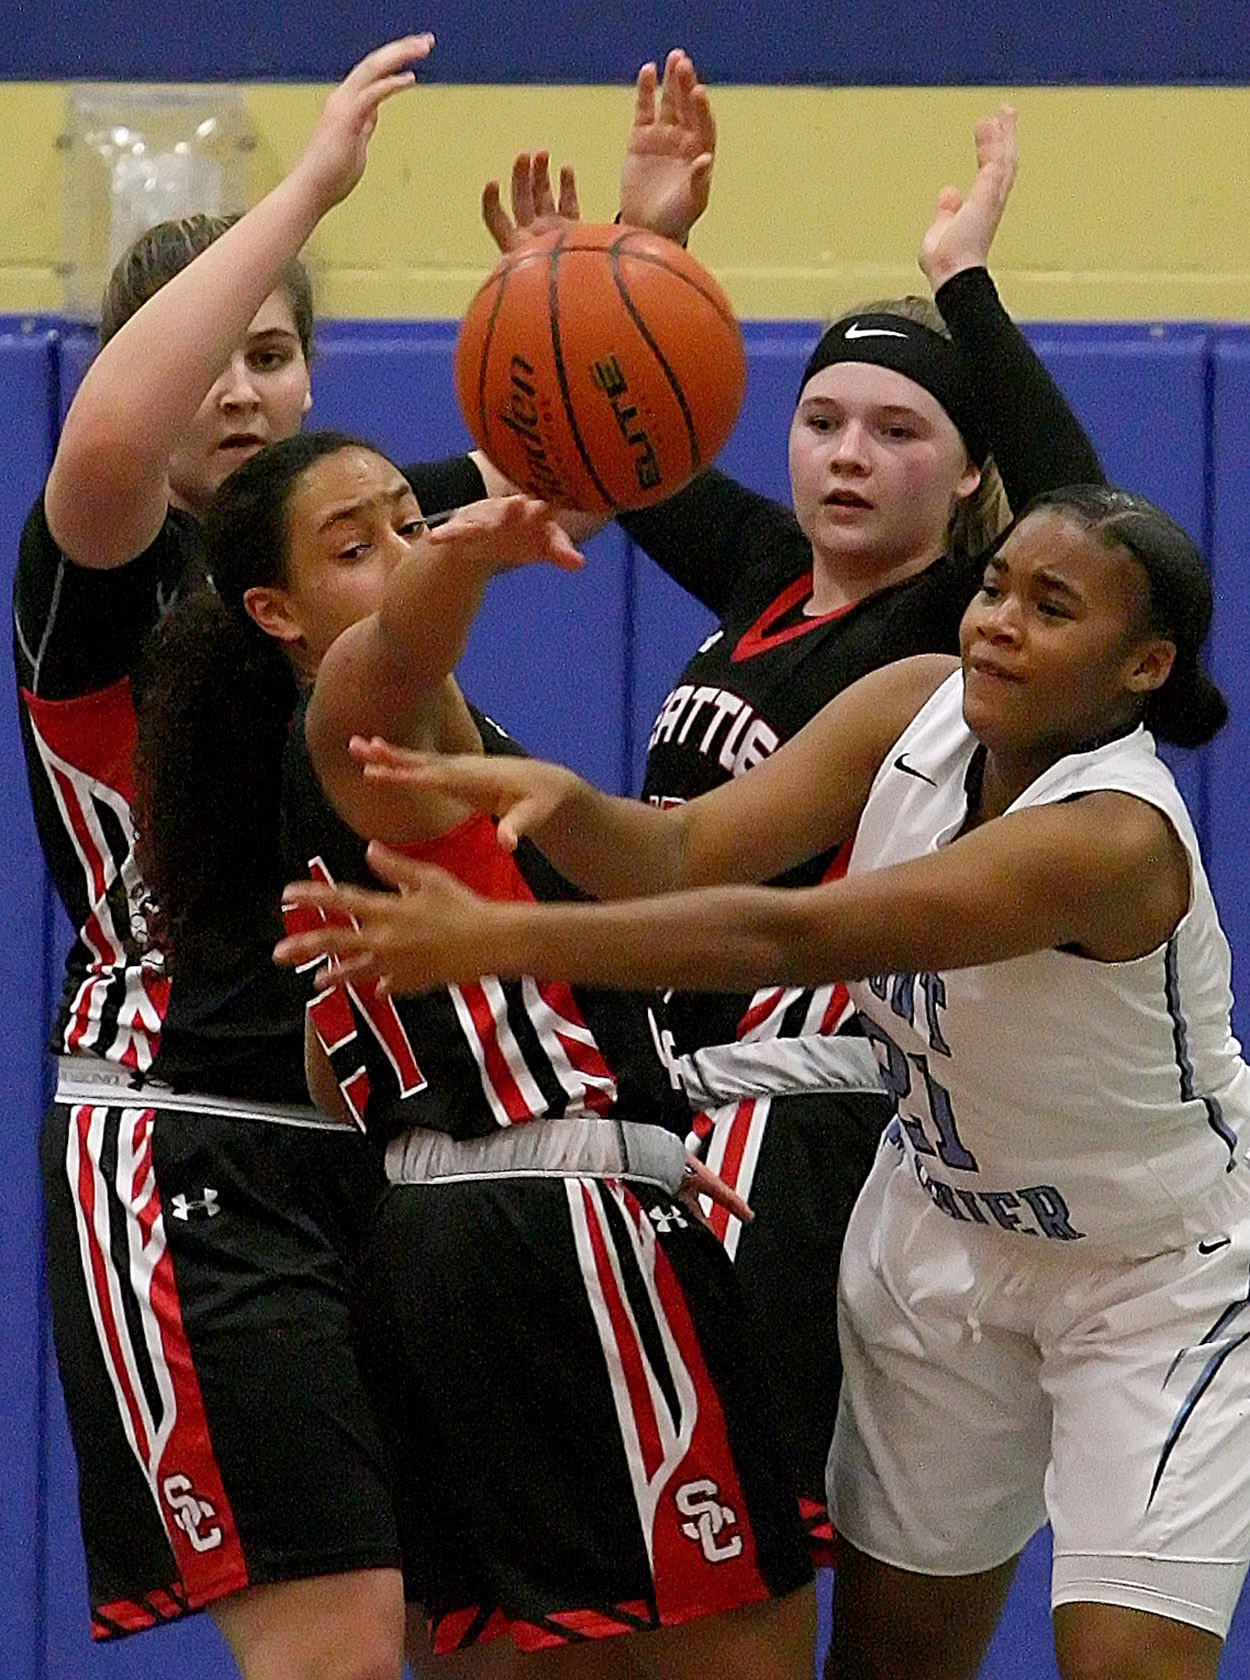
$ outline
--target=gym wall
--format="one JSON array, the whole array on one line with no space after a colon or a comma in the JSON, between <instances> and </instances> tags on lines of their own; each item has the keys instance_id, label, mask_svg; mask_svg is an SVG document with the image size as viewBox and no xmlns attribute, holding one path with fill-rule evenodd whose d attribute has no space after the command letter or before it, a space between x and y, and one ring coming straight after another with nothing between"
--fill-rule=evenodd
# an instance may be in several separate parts
<instances>
[{"instance_id":1,"label":"gym wall","mask_svg":"<svg viewBox=\"0 0 1250 1680\"><path fill-rule=\"evenodd\" d=\"M1007 96L1021 109L1022 173L994 254L1001 290L1092 432L1111 477L1158 500L1205 545L1219 598L1210 660L1232 703L1233 723L1209 750L1177 760L1250 1001L1250 915L1245 892L1250 800L1242 791L1250 750L1250 536L1250 241L1250 37L1216 0L1172 8L1125 0L1113 36L1098 0L1072 5L1044 41L1024 0L973 10L934 0L856 0L854 8L650 4L605 10L589 40L582 6L546 6L540 31L519 0L499 4L433 3L423 16L391 0L366 9L295 0L267 12L246 0L96 0L90 30L73 37L53 0L22 0L0 47L0 381L0 556L10 578L19 525L47 470L60 417L90 353L90 337L60 316L60 152L68 80L241 80L257 142L248 189L254 199L294 161L330 82L379 39L428 22L440 38L419 90L384 111L365 181L318 231L312 249L321 315L312 422L364 432L400 460L458 449L465 441L449 377L454 320L493 260L476 208L482 180L506 174L515 149L543 144L578 167L585 217L609 219L637 64L680 40L713 86L720 138L714 201L692 247L723 279L745 324L750 375L743 417L720 463L762 490L785 495L785 432L799 369L823 319L857 299L923 288L913 255L939 186L971 178L974 118ZM41 1298L36 1138L47 1075L42 1046L64 935L33 840L10 683L0 699L0 895L4 1057L0 1077L10 1139L7 1203L0 1227L0 1382L4 1476L0 1478L0 1672L14 1680L133 1680L157 1674L224 1680L232 1670L203 1618L110 1648L88 1649L73 1474ZM707 621L611 528L581 577L534 573L499 580L461 668L466 689L533 750L569 760L606 787L635 790L652 715ZM985 1671L990 1680L1051 1677L1043 1540L1030 1549ZM1244 1604L1221 1672L1250 1673L1250 1612Z\"/></svg>"}]
</instances>

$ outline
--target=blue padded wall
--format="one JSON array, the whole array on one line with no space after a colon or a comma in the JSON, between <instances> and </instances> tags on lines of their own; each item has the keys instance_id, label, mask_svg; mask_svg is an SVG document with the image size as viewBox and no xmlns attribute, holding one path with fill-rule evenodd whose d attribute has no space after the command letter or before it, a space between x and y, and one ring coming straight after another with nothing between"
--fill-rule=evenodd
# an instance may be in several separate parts
<instances>
[{"instance_id":1,"label":"blue padded wall","mask_svg":"<svg viewBox=\"0 0 1250 1680\"><path fill-rule=\"evenodd\" d=\"M0 1566L7 1588L0 1596L0 1645L16 1676L35 1672L43 1615L43 1583L37 1544L43 1525L41 1370L44 1332L40 1303L41 1260L37 1144L45 1071L42 1051L47 1002L44 984L46 884L27 800L8 639L5 656L10 674L0 701L0 785L5 789L7 820L0 834L0 981L0 1063L7 1131L5 1212L0 1224L0 1454ZM50 462L54 342L46 328L6 330L0 322L0 389L4 391L5 425L0 434L0 559L6 600L10 595L20 527Z\"/></svg>"},{"instance_id":2,"label":"blue padded wall","mask_svg":"<svg viewBox=\"0 0 1250 1680\"><path fill-rule=\"evenodd\" d=\"M11 696L0 723L0 769L10 809L0 886L11 935L2 958L6 1000L4 1088L14 1136L8 1216L0 1227L0 1359L7 1475L0 1479L0 1562L10 1586L0 1606L0 1650L13 1680L130 1680L174 1672L191 1680L226 1680L232 1669L207 1617L114 1647L88 1648L71 1456L38 1305L38 1195L35 1161L47 985L55 985L65 930L49 908L30 823ZM1233 706L1233 721L1216 746L1177 764L1199 822L1239 974L1250 975L1250 914L1244 903L1249 809L1240 789L1250 750L1250 543L1244 515L1250 495L1250 328L1079 326L1031 328L1031 337L1093 435L1111 477L1158 500L1209 548L1219 601L1211 663ZM529 747L573 763L605 788L636 789L654 710L711 621L611 527L589 545L586 572L569 577L536 567L495 582L459 672L467 691ZM457 451L467 441L451 390L452 325L443 323L329 325L319 339L312 423L361 433L401 461ZM10 576L18 525L47 465L51 435L92 352L88 335L0 320L0 362L9 419L0 448L0 528ZM765 493L786 496L786 435L800 369L818 330L815 323L747 324L748 386L744 412L719 464ZM1049 1548L1044 1534L1028 1549L984 1670L985 1680L1046 1680L1054 1675L1046 1606ZM1250 1601L1244 1603L1220 1673L1250 1673Z\"/></svg>"},{"instance_id":3,"label":"blue padded wall","mask_svg":"<svg viewBox=\"0 0 1250 1680\"><path fill-rule=\"evenodd\" d=\"M1213 355L1211 515L1211 557L1217 605L1211 641L1211 669L1229 701L1230 723L1207 751L1210 789L1208 849L1211 880L1234 953L1234 991L1240 980L1241 994L1233 1020L1244 1045L1250 1035L1250 790L1250 432L1250 328L1224 328L1216 336Z\"/></svg>"}]
</instances>

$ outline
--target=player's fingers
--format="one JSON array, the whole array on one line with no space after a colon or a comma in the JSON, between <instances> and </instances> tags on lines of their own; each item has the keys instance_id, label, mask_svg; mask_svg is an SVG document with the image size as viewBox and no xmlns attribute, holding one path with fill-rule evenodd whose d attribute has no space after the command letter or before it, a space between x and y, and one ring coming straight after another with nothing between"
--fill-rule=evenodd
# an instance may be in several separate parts
<instances>
[{"instance_id":1,"label":"player's fingers","mask_svg":"<svg viewBox=\"0 0 1250 1680\"><path fill-rule=\"evenodd\" d=\"M716 141L716 126L709 95L702 84L697 84L692 91L688 104L688 124L705 152L714 154Z\"/></svg>"},{"instance_id":2,"label":"player's fingers","mask_svg":"<svg viewBox=\"0 0 1250 1680\"><path fill-rule=\"evenodd\" d=\"M521 151L514 160L511 176L511 200L513 217L518 227L527 226L533 219L533 203L531 173L532 165L531 153Z\"/></svg>"},{"instance_id":3,"label":"player's fingers","mask_svg":"<svg viewBox=\"0 0 1250 1680\"><path fill-rule=\"evenodd\" d=\"M374 981L377 977L378 957L374 951L362 950L352 957L337 957L318 970L313 982L318 990L330 989L337 985Z\"/></svg>"},{"instance_id":4,"label":"player's fingers","mask_svg":"<svg viewBox=\"0 0 1250 1680\"><path fill-rule=\"evenodd\" d=\"M691 121L691 102L697 79L692 62L686 54L682 53L675 67L672 82L672 100L674 121L683 128L689 128Z\"/></svg>"},{"instance_id":5,"label":"player's fingers","mask_svg":"<svg viewBox=\"0 0 1250 1680\"><path fill-rule=\"evenodd\" d=\"M417 893L425 886L442 881L446 874L435 866L412 859L378 841L370 841L367 850L367 860L373 873L403 893Z\"/></svg>"},{"instance_id":6,"label":"player's fingers","mask_svg":"<svg viewBox=\"0 0 1250 1680\"><path fill-rule=\"evenodd\" d=\"M531 175L531 196L535 218L551 216L555 214L555 202L551 186L549 153L545 150L540 150L534 154Z\"/></svg>"},{"instance_id":7,"label":"player's fingers","mask_svg":"<svg viewBox=\"0 0 1250 1680\"><path fill-rule=\"evenodd\" d=\"M709 152L705 152L692 165L690 175L690 185L692 193L696 197L701 196L707 186L713 169L714 161L713 155Z\"/></svg>"},{"instance_id":8,"label":"player's fingers","mask_svg":"<svg viewBox=\"0 0 1250 1680\"><path fill-rule=\"evenodd\" d=\"M687 1153L686 1164L686 1176L683 1189L697 1196L707 1196L714 1204L724 1207L732 1214L744 1222L750 1222L754 1217L753 1211L739 1193L726 1184L714 1171L692 1154Z\"/></svg>"},{"instance_id":9,"label":"player's fingers","mask_svg":"<svg viewBox=\"0 0 1250 1680\"><path fill-rule=\"evenodd\" d=\"M429 31L401 37L373 50L357 63L342 81L341 86L352 90L394 74L404 66L425 59L433 48L435 36Z\"/></svg>"},{"instance_id":10,"label":"player's fingers","mask_svg":"<svg viewBox=\"0 0 1250 1680\"><path fill-rule=\"evenodd\" d=\"M580 212L575 173L571 166L565 165L560 169L558 214L566 221L580 221Z\"/></svg>"},{"instance_id":11,"label":"player's fingers","mask_svg":"<svg viewBox=\"0 0 1250 1680\"><path fill-rule=\"evenodd\" d=\"M349 753L365 764L367 769L375 765L385 766L389 769L402 769L412 760L423 756L416 753L411 749L396 746L380 736L365 737L353 734L349 741Z\"/></svg>"},{"instance_id":12,"label":"player's fingers","mask_svg":"<svg viewBox=\"0 0 1250 1680\"><path fill-rule=\"evenodd\" d=\"M635 126L644 126L652 124L655 119L655 100L657 77L657 68L654 62L648 62L641 65L636 82L634 120Z\"/></svg>"},{"instance_id":13,"label":"player's fingers","mask_svg":"<svg viewBox=\"0 0 1250 1680\"><path fill-rule=\"evenodd\" d=\"M322 925L287 934L274 945L273 958L279 965L301 969L318 962L353 957L360 949L360 933L349 925L339 926Z\"/></svg>"},{"instance_id":14,"label":"player's fingers","mask_svg":"<svg viewBox=\"0 0 1250 1680\"><path fill-rule=\"evenodd\" d=\"M493 179L486 182L482 190L481 207L483 221L492 238L502 251L507 249L513 232L513 225L502 204L499 180Z\"/></svg>"},{"instance_id":15,"label":"player's fingers","mask_svg":"<svg viewBox=\"0 0 1250 1680\"><path fill-rule=\"evenodd\" d=\"M678 89L678 80L681 62L684 56L683 49L675 48L668 53L660 89L659 120L662 123L675 123L678 119L677 114L679 94Z\"/></svg>"}]
</instances>

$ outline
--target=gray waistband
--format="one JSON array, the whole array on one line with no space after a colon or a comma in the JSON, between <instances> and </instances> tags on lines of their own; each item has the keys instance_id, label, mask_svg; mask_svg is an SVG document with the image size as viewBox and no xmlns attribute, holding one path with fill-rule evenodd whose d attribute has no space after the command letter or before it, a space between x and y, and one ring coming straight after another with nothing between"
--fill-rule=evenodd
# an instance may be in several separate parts
<instances>
[{"instance_id":1,"label":"gray waistband","mask_svg":"<svg viewBox=\"0 0 1250 1680\"><path fill-rule=\"evenodd\" d=\"M706 1047L678 1059L677 1068L692 1106L707 1108L750 1097L825 1092L882 1092L878 1063L869 1042L863 1038L838 1034L825 1036L811 1035L738 1042Z\"/></svg>"},{"instance_id":2,"label":"gray waistband","mask_svg":"<svg viewBox=\"0 0 1250 1680\"><path fill-rule=\"evenodd\" d=\"M249 1099L227 1098L199 1092L176 1092L159 1081L145 1081L136 1085L132 1070L96 1057L64 1056L57 1058L58 1077L54 1100L59 1104L144 1108L264 1122L311 1129L355 1132L355 1128L309 1105L281 1104Z\"/></svg>"},{"instance_id":3,"label":"gray waistband","mask_svg":"<svg viewBox=\"0 0 1250 1680\"><path fill-rule=\"evenodd\" d=\"M681 1139L658 1126L637 1123L579 1119L535 1121L507 1128L482 1138L459 1140L421 1127L393 1140L386 1150L386 1171L391 1183L407 1184L514 1176L619 1178L650 1183L676 1196L685 1176L685 1150Z\"/></svg>"}]
</instances>

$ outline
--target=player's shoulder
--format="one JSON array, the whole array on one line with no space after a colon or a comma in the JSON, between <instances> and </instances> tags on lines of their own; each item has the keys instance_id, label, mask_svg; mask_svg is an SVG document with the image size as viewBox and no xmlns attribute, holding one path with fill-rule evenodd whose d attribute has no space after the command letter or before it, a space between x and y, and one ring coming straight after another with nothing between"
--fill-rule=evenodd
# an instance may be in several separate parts
<instances>
[{"instance_id":1,"label":"player's shoulder","mask_svg":"<svg viewBox=\"0 0 1250 1680\"><path fill-rule=\"evenodd\" d=\"M110 683L132 672L147 635L166 608L198 579L199 523L188 513L171 509L149 547L127 564L103 570L80 566L62 552L50 528L41 495L30 508L21 535L13 591L15 650L19 680L29 690L55 699L77 695Z\"/></svg>"}]
</instances>

